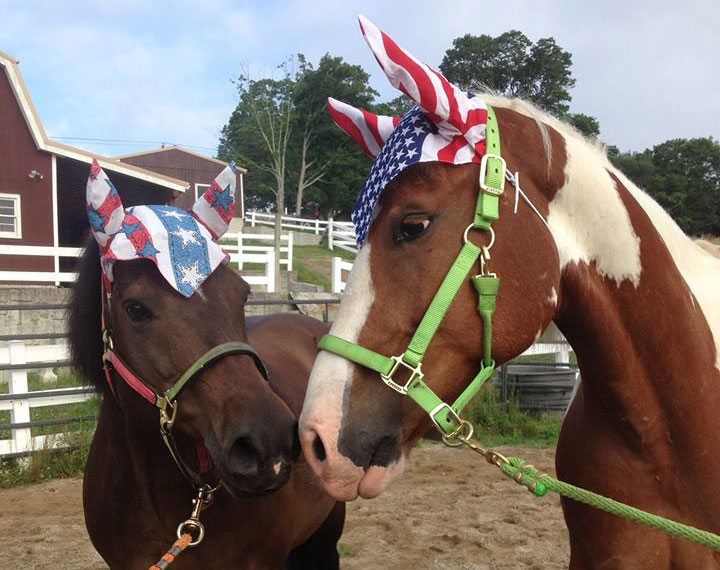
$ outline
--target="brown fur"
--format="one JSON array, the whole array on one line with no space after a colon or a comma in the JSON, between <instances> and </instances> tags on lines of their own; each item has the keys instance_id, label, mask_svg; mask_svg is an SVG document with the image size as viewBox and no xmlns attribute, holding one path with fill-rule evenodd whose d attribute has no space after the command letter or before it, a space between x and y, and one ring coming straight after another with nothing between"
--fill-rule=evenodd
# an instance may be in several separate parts
<instances>
[{"instance_id":1,"label":"brown fur","mask_svg":"<svg viewBox=\"0 0 720 570\"><path fill-rule=\"evenodd\" d=\"M557 471L563 479L636 506L719 533L720 492L716 481L720 466L720 374L715 367L715 348L709 327L661 237L642 208L614 175L609 172L639 240L642 269L638 286L600 276L593 263L570 263L560 272L557 251L549 232L526 206L513 215L511 188L502 196L500 220L494 224L497 240L492 252L492 267L501 280L494 321L493 356L500 364L522 352L553 319L575 349L584 380L565 422L557 452ZM405 170L385 191L368 240L375 297L357 343L386 355L402 353L462 243L462 231L470 222L478 190L476 166L428 163ZM569 501L563 503L571 544L570 569L720 568L719 554ZM431 426L424 413L410 401L384 386L375 373L356 366L338 442L339 451L359 466L385 465L411 449L415 440ZM453 399L477 371L482 355L482 330L476 310L476 297L468 283L459 293L428 350L423 366L428 384L447 402ZM553 155L550 169L535 124L530 118L507 109L497 108L505 158L511 171L520 171L523 189L546 217L549 203L563 184L566 159L563 136L549 126ZM394 239L404 215L423 212L433 220L430 229L417 240L399 243ZM559 302L550 301L554 287ZM485 243L485 235L471 238Z\"/></svg>"},{"instance_id":2,"label":"brown fur","mask_svg":"<svg viewBox=\"0 0 720 570\"><path fill-rule=\"evenodd\" d=\"M204 543L183 553L172 568L244 568L249 569L338 568L336 544L342 530L345 506L327 497L302 459L276 473L264 466L293 460L292 454L297 452L296 419L302 405L308 375L316 353L316 341L326 330L326 326L312 319L292 315L274 316L250 322L246 334L243 308L249 287L227 267L220 267L202 286L207 302L197 293L185 300L165 283L153 265L145 261L118 263L111 304L111 319L115 349L145 381L159 389L167 389L195 359L214 345L233 340L248 341L255 347L270 371L269 385L259 374L249 357L236 355L223 358L199 375L179 397L178 421L174 429L182 454L191 465L195 463L195 441L205 442L217 470L207 478L213 481L221 477L225 485L217 492L213 505L201 514L207 533ZM84 503L87 528L94 546L112 569L145 568L158 560L174 541L176 526L190 515L192 490L173 462L159 435L157 410L114 377L117 400L107 393L103 399L98 425L85 472ZM243 471L235 450L250 438L267 460L260 460L256 475ZM139 300L152 311L152 318L142 323L132 322L122 306L129 299ZM99 303L99 290L91 302Z\"/></svg>"}]
</instances>

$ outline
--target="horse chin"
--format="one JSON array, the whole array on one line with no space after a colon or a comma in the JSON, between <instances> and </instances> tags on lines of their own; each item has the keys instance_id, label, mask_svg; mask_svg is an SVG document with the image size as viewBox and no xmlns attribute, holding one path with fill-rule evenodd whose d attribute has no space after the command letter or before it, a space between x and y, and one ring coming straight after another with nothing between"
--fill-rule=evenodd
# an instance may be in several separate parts
<instances>
[{"instance_id":1,"label":"horse chin","mask_svg":"<svg viewBox=\"0 0 720 570\"><path fill-rule=\"evenodd\" d=\"M369 467L360 481L358 487L358 492L359 496L365 499L370 499L375 498L384 492L393 480L400 476L404 470L405 462L405 458L402 454L399 459L386 467L374 466Z\"/></svg>"},{"instance_id":2,"label":"horse chin","mask_svg":"<svg viewBox=\"0 0 720 570\"><path fill-rule=\"evenodd\" d=\"M290 477L292 469L292 465L288 463L281 467L277 474L273 473L267 476L261 476L251 477L234 475L219 467L218 468L223 486L234 499L257 499L271 494L281 489L288 481Z\"/></svg>"}]
</instances>

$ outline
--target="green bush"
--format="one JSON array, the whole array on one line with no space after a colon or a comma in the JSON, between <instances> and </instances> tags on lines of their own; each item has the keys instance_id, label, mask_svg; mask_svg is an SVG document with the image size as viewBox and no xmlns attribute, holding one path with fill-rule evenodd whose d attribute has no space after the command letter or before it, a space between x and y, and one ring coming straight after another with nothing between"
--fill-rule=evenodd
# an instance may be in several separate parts
<instances>
[{"instance_id":1,"label":"green bush","mask_svg":"<svg viewBox=\"0 0 720 570\"><path fill-rule=\"evenodd\" d=\"M474 424L476 437L484 444L489 446L502 445L519 445L537 447L555 446L559 435L562 419L555 415L545 413L535 414L530 414L520 410L517 399L513 397L506 403L500 402L498 390L488 386L469 404L463 416Z\"/></svg>"}]
</instances>

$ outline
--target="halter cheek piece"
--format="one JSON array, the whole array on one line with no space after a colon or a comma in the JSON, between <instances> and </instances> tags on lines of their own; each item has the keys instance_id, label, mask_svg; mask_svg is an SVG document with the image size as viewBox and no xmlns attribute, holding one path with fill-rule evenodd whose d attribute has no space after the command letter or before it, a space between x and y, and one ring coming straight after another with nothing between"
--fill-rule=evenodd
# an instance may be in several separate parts
<instances>
[{"instance_id":1,"label":"halter cheek piece","mask_svg":"<svg viewBox=\"0 0 720 570\"><path fill-rule=\"evenodd\" d=\"M499 216L499 196L503 193L506 174L506 165L500 154L499 130L493 109L488 105L486 140L486 151L481 160L479 185L480 189L472 222L463 233L464 245L441 284L404 353L400 355L387 357L333 335L324 335L318 344L319 348L338 355L379 373L382 381L389 387L401 394L407 395L429 414L430 418L447 441L454 441L456 436L471 425L459 418L461 411L493 373L495 365L492 355L492 318L500 281L495 274L489 272L490 251L495 237L491 225ZM452 405L441 400L425 382L421 367L424 355L444 316L478 258L480 262L480 274L473 276L471 281L479 297L478 309L483 325L483 361L480 371ZM467 238L471 230L490 232L489 244L478 247ZM405 381L396 380L396 374L403 369L410 375Z\"/></svg>"},{"instance_id":2,"label":"halter cheek piece","mask_svg":"<svg viewBox=\"0 0 720 570\"><path fill-rule=\"evenodd\" d=\"M169 389L164 392L159 391L140 378L123 360L114 350L110 330L106 325L105 313L107 305L107 295L103 280L102 293L102 335L104 348L103 359L106 379L111 392L116 396L110 376L111 369L115 371L136 393L158 408L160 417L160 434L173 459L184 476L198 489L206 486L201 475L190 468L182 458L172 432L172 428L176 420L179 396L186 386L211 364L227 356L240 354L252 357L256 367L263 377L268 380L268 373L258 354L249 344L241 342L229 342L218 345L207 351L192 364ZM200 463L210 463L206 451L202 446L198 446Z\"/></svg>"}]
</instances>

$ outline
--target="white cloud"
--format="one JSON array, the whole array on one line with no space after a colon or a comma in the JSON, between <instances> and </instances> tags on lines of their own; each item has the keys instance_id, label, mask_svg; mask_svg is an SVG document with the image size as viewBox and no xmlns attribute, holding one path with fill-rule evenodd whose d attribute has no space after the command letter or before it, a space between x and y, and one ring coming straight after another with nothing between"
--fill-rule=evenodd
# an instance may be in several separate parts
<instances>
[{"instance_id":1,"label":"white cloud","mask_svg":"<svg viewBox=\"0 0 720 570\"><path fill-rule=\"evenodd\" d=\"M720 3L691 0L681 6L669 0L631 3L614 0L600 4L557 0L546 2L515 0L491 4L468 0L457 0L451 5L422 0L416 2L299 0L260 3L223 0L159 2L101 0L90 4L78 0L53 2L0 0L0 49L22 60L21 68L44 123L56 135L174 142L215 148L217 135L236 104L235 88L229 82L247 65L256 74L267 72L291 54L302 52L315 62L326 51L362 66L371 74L371 84L385 99L395 96L362 39L355 15L361 11L420 59L437 66L453 38L467 33L496 35L510 29L520 29L532 39L551 36L572 53L577 86L573 91L572 109L599 117L605 139L624 148L641 149L675 136L720 136L720 79L714 59L720 51L720 41L713 25L720 20ZM107 145L102 152L117 153L139 149Z\"/></svg>"}]
</instances>

